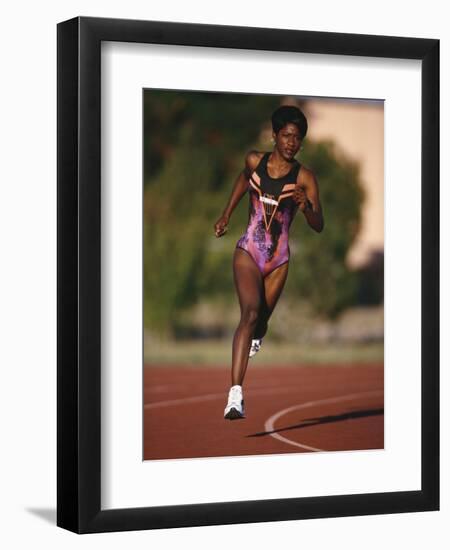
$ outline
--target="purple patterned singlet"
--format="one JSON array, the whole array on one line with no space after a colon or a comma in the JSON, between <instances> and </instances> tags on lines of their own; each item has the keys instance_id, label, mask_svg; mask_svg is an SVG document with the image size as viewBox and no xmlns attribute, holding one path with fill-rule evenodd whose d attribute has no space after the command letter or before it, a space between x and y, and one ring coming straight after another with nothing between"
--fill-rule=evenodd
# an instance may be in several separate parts
<instances>
[{"instance_id":1,"label":"purple patterned singlet","mask_svg":"<svg viewBox=\"0 0 450 550\"><path fill-rule=\"evenodd\" d=\"M284 177L274 179L269 176L267 170L267 164L270 154L265 152L258 165L249 178L249 218L247 230L238 241L236 247L245 250L253 259L264 277L289 260L290 250L289 252L288 236L289 228L298 208L292 197L301 165L295 160L291 169Z\"/></svg>"}]
</instances>

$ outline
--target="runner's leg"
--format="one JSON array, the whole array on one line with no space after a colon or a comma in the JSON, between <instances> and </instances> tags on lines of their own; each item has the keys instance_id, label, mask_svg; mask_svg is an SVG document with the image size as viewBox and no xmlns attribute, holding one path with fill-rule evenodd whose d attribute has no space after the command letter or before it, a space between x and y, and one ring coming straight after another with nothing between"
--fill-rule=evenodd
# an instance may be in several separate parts
<instances>
[{"instance_id":1,"label":"runner's leg","mask_svg":"<svg viewBox=\"0 0 450 550\"><path fill-rule=\"evenodd\" d=\"M265 335L267 331L269 319L276 305L284 287L287 278L289 262L286 262L267 275L264 279L264 293L259 312L258 319L253 336L254 339L262 339Z\"/></svg>"},{"instance_id":2,"label":"runner's leg","mask_svg":"<svg viewBox=\"0 0 450 550\"><path fill-rule=\"evenodd\" d=\"M264 285L262 275L252 257L246 251L236 248L234 255L233 264L234 280L240 304L241 316L239 324L235 332L233 340L232 357L232 386L237 385L242 385L247 367L251 339L256 327L258 317L258 313L261 307L263 291Z\"/></svg>"}]
</instances>

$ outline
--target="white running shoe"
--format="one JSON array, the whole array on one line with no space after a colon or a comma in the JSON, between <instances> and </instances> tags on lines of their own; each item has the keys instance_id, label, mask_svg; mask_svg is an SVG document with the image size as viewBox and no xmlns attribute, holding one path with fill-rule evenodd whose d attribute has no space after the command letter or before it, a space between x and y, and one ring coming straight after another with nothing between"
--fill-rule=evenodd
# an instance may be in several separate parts
<instances>
[{"instance_id":1,"label":"white running shoe","mask_svg":"<svg viewBox=\"0 0 450 550\"><path fill-rule=\"evenodd\" d=\"M260 349L262 344L262 339L252 339L251 346L249 352L249 358L253 357Z\"/></svg>"},{"instance_id":2,"label":"white running shoe","mask_svg":"<svg viewBox=\"0 0 450 550\"><path fill-rule=\"evenodd\" d=\"M231 420L245 418L244 403L242 389L241 385L236 385L231 387L229 391L228 398L228 402L226 407L224 411L224 418Z\"/></svg>"}]
</instances>

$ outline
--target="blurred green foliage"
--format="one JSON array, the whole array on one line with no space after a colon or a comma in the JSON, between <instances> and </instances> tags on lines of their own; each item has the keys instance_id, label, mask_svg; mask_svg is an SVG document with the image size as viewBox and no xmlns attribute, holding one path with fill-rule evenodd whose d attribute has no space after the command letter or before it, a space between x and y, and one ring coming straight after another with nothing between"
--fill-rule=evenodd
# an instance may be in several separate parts
<instances>
[{"instance_id":1,"label":"blurred green foliage","mask_svg":"<svg viewBox=\"0 0 450 550\"><path fill-rule=\"evenodd\" d=\"M364 196L360 181L359 168L357 164L336 153L333 142L307 143L299 160L315 172L319 184L320 196L325 222L325 229L319 234L309 229L302 214L297 215L296 225L292 227L290 237L292 256L290 267L290 287L293 293L308 302L315 313L333 318L345 308L356 303L357 298L358 282L357 274L346 267L345 260L349 249L360 230L361 220L361 207Z\"/></svg>"},{"instance_id":2,"label":"blurred green foliage","mask_svg":"<svg viewBox=\"0 0 450 550\"><path fill-rule=\"evenodd\" d=\"M236 241L244 231L247 223L248 200L245 196L234 212L227 235L219 239L214 236L213 226L225 207L235 179L242 169L246 152L251 149L268 150L272 148L269 140L261 141L262 130L270 139L270 114L281 103L278 96L148 90L144 94L144 322L146 327L170 336L180 313L202 299L215 300L234 305L236 300L233 280L232 257ZM358 281L345 265L346 254L360 228L360 209L363 198L357 165L337 155L332 143L313 143L305 140L305 149L297 159L315 171L319 183L326 227L320 235L308 228L301 212L293 223L290 240L292 258L289 277L285 292L308 303L313 311L321 315L332 317L357 300Z\"/></svg>"}]
</instances>

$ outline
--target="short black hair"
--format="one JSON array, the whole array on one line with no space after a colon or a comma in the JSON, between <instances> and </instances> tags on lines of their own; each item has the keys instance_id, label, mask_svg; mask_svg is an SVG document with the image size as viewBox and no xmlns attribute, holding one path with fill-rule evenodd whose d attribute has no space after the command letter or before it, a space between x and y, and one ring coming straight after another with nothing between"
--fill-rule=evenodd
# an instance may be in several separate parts
<instances>
[{"instance_id":1,"label":"short black hair","mask_svg":"<svg viewBox=\"0 0 450 550\"><path fill-rule=\"evenodd\" d=\"M301 110L295 106L284 105L275 110L272 115L272 125L273 131L277 134L286 124L290 123L294 124L298 127L300 134L302 140L306 135L308 127L307 119Z\"/></svg>"}]
</instances>

